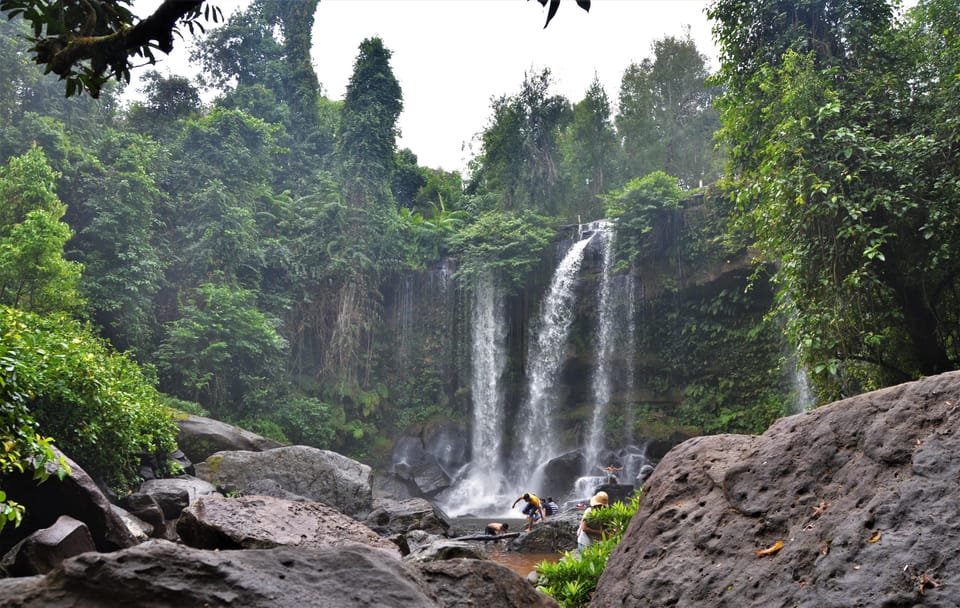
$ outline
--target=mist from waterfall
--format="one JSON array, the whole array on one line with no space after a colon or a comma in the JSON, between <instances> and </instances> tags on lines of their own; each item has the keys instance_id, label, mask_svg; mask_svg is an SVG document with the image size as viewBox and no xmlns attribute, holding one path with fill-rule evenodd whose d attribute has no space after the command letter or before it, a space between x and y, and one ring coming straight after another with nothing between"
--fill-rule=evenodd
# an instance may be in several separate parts
<instances>
[{"instance_id":1,"label":"mist from waterfall","mask_svg":"<svg viewBox=\"0 0 960 608\"><path fill-rule=\"evenodd\" d=\"M547 294L542 303L535 335L531 341L527 358L528 395L518 414L517 425L518 432L514 440L514 480L537 486L536 472L539 466L558 454L559 444L554 408L556 401L553 391L559 371L564 359L570 326L574 318L574 307L576 296L574 288L587 246L596 233L584 233L581 239L574 243L556 269Z\"/></svg>"},{"instance_id":2,"label":"mist from waterfall","mask_svg":"<svg viewBox=\"0 0 960 608\"><path fill-rule=\"evenodd\" d=\"M585 447L584 473L588 474L596 466L600 465L599 456L604 447L604 426L608 416L611 395L613 354L615 345L615 335L614 328L616 313L616 303L613 297L613 248L615 233L608 222L602 221L593 223L602 245L602 273L599 285L599 298L597 314L595 368L592 376L593 413Z\"/></svg>"}]
</instances>

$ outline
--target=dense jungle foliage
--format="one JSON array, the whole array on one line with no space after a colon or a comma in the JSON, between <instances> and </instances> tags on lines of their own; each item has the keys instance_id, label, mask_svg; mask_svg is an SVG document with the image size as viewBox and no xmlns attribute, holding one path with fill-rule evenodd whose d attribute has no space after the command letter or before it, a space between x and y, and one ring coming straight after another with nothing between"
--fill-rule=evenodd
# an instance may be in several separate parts
<instances>
[{"instance_id":1,"label":"dense jungle foliage","mask_svg":"<svg viewBox=\"0 0 960 608\"><path fill-rule=\"evenodd\" d=\"M381 460L398 433L433 418L465 419L468 384L454 372L456 347L435 317L420 318L416 356L395 341L394 322L386 316L398 283L452 261L462 290L489 272L526 307L523 288L539 279L559 225L607 215L618 220L618 273L646 278L667 321L637 332L649 360L641 362L630 420L611 420L641 435L683 424L689 432L760 431L789 407L777 385L795 348L820 401L954 368L958 360L960 189L957 158L960 129L960 18L954 0L922 0L902 18L884 1L807 2L716 0L710 10L722 56L716 75L689 36L658 40L647 59L625 67L615 101L595 81L577 103L552 93L550 69L529 72L517 92L494 98L467 176L420 166L414 151L396 149L397 121L404 103L386 42L374 37L361 44L344 101L326 98L311 66L309 33L318 2L257 1L209 31L191 52L203 71L200 81L151 74L140 101L126 101L118 85L101 81L100 98L64 97L64 83L38 69L28 51L30 28L19 17L0 24L0 294L4 323L0 473L43 463L50 435L79 462L119 487L133 481L135 454L161 452L172 445L168 405L233 422L277 439L334 449L361 459ZM697 300L697 285L723 277L720 290Z\"/></svg>"}]
</instances>

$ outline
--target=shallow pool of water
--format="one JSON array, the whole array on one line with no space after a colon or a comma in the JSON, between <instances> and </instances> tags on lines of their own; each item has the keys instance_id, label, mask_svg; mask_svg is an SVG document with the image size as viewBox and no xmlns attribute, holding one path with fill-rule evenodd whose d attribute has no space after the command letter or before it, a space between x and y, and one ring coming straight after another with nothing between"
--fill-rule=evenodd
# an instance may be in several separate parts
<instances>
[{"instance_id":1,"label":"shallow pool of water","mask_svg":"<svg viewBox=\"0 0 960 608\"><path fill-rule=\"evenodd\" d=\"M543 554L531 553L524 553L508 551L499 551L493 550L489 556L491 560L507 567L521 576L526 578L530 572L535 571L538 564L544 561L557 562L563 555L552 553Z\"/></svg>"}]
</instances>

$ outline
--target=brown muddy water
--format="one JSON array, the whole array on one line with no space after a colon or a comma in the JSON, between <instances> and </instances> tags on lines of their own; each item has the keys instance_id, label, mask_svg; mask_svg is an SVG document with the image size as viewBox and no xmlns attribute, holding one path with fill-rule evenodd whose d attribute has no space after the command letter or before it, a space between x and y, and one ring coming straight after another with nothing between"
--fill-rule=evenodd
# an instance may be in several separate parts
<instances>
[{"instance_id":1,"label":"brown muddy water","mask_svg":"<svg viewBox=\"0 0 960 608\"><path fill-rule=\"evenodd\" d=\"M516 573L525 578L532 572L536 570L536 566L543 561L557 562L563 555L553 553L543 554L511 552L509 551L492 551L489 557L493 561L507 567Z\"/></svg>"},{"instance_id":2,"label":"brown muddy water","mask_svg":"<svg viewBox=\"0 0 960 608\"><path fill-rule=\"evenodd\" d=\"M537 564L543 561L557 562L563 554L549 553L524 553L507 550L506 545L499 545L490 542L488 557L492 560L510 569L525 578L536 569ZM490 521L496 521L509 524L509 532L522 531L527 522L523 518L509 517L491 517L487 518L473 517L460 517L454 519L454 535L482 534L486 525Z\"/></svg>"}]
</instances>

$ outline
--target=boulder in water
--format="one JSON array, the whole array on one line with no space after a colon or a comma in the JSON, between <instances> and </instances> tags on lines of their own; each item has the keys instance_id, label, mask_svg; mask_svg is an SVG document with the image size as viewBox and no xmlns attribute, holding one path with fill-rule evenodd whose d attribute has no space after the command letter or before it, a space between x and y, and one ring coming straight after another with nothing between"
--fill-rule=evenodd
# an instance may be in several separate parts
<instances>
[{"instance_id":1,"label":"boulder in water","mask_svg":"<svg viewBox=\"0 0 960 608\"><path fill-rule=\"evenodd\" d=\"M571 451L552 459L544 465L542 483L538 495L543 497L550 496L562 497L567 495L574 486L576 481L580 477L584 467L584 456L578 451Z\"/></svg>"}]
</instances>

